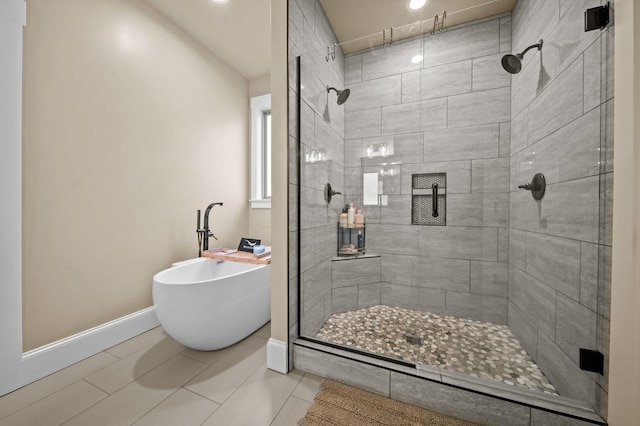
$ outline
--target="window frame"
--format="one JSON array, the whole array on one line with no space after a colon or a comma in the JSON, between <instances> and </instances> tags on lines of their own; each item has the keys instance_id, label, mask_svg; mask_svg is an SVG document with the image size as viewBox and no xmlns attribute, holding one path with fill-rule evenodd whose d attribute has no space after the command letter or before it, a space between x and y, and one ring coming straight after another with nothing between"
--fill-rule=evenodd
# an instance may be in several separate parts
<instances>
[{"instance_id":1,"label":"window frame","mask_svg":"<svg viewBox=\"0 0 640 426\"><path fill-rule=\"evenodd\" d=\"M266 164L267 155L265 155L266 115L271 113L271 94L267 94L251 98L251 198L250 200L251 208L271 208L271 198L265 196L267 180L265 174L267 169Z\"/></svg>"}]
</instances>

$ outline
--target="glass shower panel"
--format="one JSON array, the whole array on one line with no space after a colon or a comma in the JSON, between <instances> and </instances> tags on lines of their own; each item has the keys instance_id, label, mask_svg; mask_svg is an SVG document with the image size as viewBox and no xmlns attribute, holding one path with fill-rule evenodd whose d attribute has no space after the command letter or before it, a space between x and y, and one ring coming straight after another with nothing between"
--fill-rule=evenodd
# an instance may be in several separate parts
<instances>
[{"instance_id":1,"label":"glass shower panel","mask_svg":"<svg viewBox=\"0 0 640 426\"><path fill-rule=\"evenodd\" d=\"M300 129L293 143L298 175L291 182L299 209L299 226L296 230L299 335L306 339L359 352L444 375L464 373L504 389L560 395L582 400L602 413L606 394L606 376L590 376L579 368L580 348L600 352L607 357L612 173L612 33L579 37L572 63L544 63L541 54L531 55L519 76L513 77L499 66L502 55L519 49L524 40L511 40L511 15L471 23L434 35L427 34L343 55L340 45L311 50L301 55L296 101ZM579 116L556 122L543 114L555 111L550 92L572 89L583 62L599 60L600 97L584 92ZM529 182L537 172L547 177L545 198L537 200L519 186ZM569 102L562 111L578 108ZM364 218L355 224L358 209ZM567 95L565 103L579 98ZM568 36L560 31L551 38Z\"/></svg>"}]
</instances>

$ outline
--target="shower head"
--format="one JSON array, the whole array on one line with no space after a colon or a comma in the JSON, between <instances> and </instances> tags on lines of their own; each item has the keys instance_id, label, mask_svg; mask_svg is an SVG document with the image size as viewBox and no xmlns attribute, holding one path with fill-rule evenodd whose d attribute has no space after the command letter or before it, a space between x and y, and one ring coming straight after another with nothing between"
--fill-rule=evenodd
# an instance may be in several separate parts
<instances>
[{"instance_id":1,"label":"shower head","mask_svg":"<svg viewBox=\"0 0 640 426\"><path fill-rule=\"evenodd\" d=\"M541 50L543 44L543 40L541 39L538 44L535 44L528 47L521 53L515 55L511 54L504 55L501 61L504 69L508 72L512 74L516 74L520 72L522 67L522 62L523 58L527 51L533 48L538 48L536 49Z\"/></svg>"},{"instance_id":2,"label":"shower head","mask_svg":"<svg viewBox=\"0 0 640 426\"><path fill-rule=\"evenodd\" d=\"M328 93L332 90L336 92L337 96L337 104L340 105L344 104L349 97L350 93L350 89L337 90L336 88L327 86L327 93Z\"/></svg>"}]
</instances>

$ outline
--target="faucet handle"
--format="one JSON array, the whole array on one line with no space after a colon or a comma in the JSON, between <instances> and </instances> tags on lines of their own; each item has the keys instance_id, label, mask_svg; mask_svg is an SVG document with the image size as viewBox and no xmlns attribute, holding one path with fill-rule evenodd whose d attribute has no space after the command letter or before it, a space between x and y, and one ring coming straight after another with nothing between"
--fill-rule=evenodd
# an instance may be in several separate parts
<instances>
[{"instance_id":1,"label":"faucet handle","mask_svg":"<svg viewBox=\"0 0 640 426\"><path fill-rule=\"evenodd\" d=\"M212 231L209 230L208 235L208 237L212 237L216 240L218 240L218 238L214 235Z\"/></svg>"}]
</instances>

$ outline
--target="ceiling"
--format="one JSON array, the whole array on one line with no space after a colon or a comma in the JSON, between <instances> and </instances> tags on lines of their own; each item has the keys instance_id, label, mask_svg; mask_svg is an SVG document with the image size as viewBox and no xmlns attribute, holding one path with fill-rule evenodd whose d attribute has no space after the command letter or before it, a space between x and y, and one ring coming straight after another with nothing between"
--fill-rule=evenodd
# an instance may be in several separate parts
<instances>
[{"instance_id":1,"label":"ceiling","mask_svg":"<svg viewBox=\"0 0 640 426\"><path fill-rule=\"evenodd\" d=\"M211 0L146 0L149 4L249 80L269 74L271 61L270 18L270 0L229 0L225 3L217 3ZM414 12L408 9L408 0L320 0L339 40L346 54L379 44L382 40L382 30L394 27L394 40L411 36L427 31L432 27L434 14L441 16L444 9L447 13L445 28L512 10L516 0L430 0L424 8Z\"/></svg>"},{"instance_id":2,"label":"ceiling","mask_svg":"<svg viewBox=\"0 0 640 426\"><path fill-rule=\"evenodd\" d=\"M421 9L413 11L408 8L409 0L320 0L327 16L331 22L337 37L345 53L349 53L367 48L379 44L382 40L382 30L394 27L393 40L409 37L430 30L433 26L434 15L438 14L440 22L444 11L447 13L444 28L499 14L513 10L516 0L431 0ZM363 37L364 39L352 41Z\"/></svg>"},{"instance_id":3,"label":"ceiling","mask_svg":"<svg viewBox=\"0 0 640 426\"><path fill-rule=\"evenodd\" d=\"M270 0L230 0L225 3L217 3L211 0L146 0L149 4L191 36L201 43L217 56L249 80L269 74L271 61Z\"/></svg>"}]
</instances>

